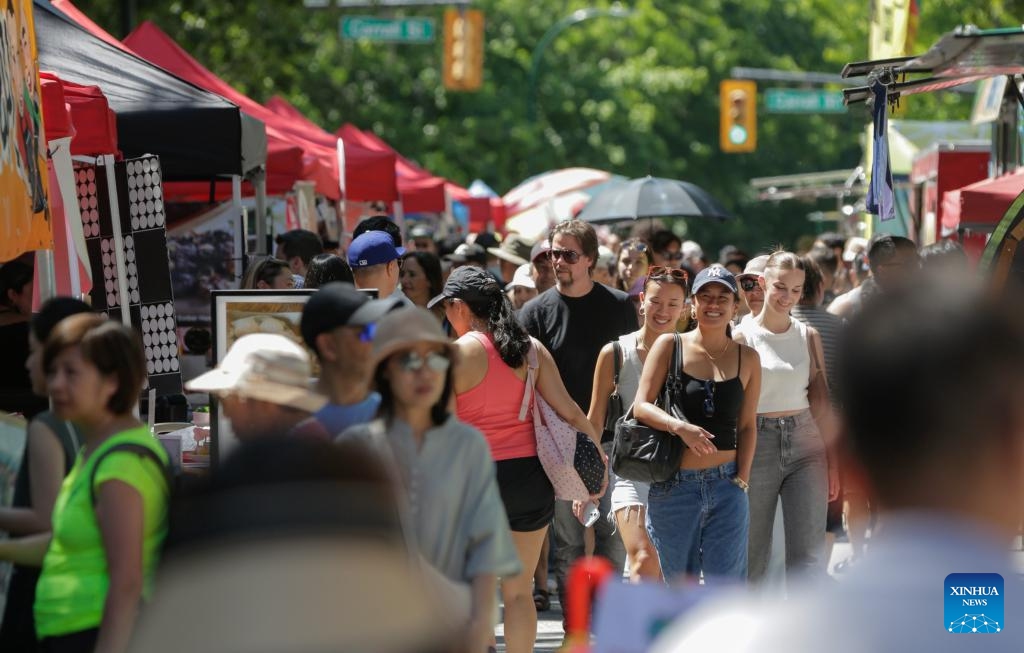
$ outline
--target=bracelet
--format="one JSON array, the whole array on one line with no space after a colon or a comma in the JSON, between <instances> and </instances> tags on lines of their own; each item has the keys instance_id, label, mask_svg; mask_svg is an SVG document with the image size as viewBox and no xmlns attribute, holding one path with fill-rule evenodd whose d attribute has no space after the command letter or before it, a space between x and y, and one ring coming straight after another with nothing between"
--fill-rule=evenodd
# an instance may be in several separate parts
<instances>
[{"instance_id":1,"label":"bracelet","mask_svg":"<svg viewBox=\"0 0 1024 653\"><path fill-rule=\"evenodd\" d=\"M734 476L732 480L733 483L742 489L745 493L749 493L749 484L738 476Z\"/></svg>"}]
</instances>

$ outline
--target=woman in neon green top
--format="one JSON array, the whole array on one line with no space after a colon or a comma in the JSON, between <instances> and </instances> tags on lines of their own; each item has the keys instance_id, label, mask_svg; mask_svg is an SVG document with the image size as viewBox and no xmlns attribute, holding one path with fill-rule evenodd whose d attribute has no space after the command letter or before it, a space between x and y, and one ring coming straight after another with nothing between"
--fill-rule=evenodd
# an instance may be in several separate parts
<instances>
[{"instance_id":1,"label":"woman in neon green top","mask_svg":"<svg viewBox=\"0 0 1024 653\"><path fill-rule=\"evenodd\" d=\"M21 564L42 566L35 602L36 629L42 651L120 653L127 647L141 599L148 593L166 528L168 490L162 466L167 464L167 455L145 427L131 414L146 375L142 345L135 331L97 315L82 314L65 319L54 330L43 349L48 389L58 416L73 423L83 437L83 447L55 502L51 533L0 543L0 557ZM148 447L161 462L128 450L106 453L122 442Z\"/></svg>"}]
</instances>

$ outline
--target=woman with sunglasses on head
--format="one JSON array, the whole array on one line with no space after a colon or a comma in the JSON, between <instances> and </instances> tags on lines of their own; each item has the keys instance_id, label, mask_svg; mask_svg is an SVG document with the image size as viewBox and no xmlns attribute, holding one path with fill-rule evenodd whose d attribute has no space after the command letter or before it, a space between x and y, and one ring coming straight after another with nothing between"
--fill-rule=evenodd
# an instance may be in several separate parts
<instances>
[{"instance_id":1,"label":"woman with sunglasses on head","mask_svg":"<svg viewBox=\"0 0 1024 653\"><path fill-rule=\"evenodd\" d=\"M683 387L676 408L686 419L678 419L654 402L658 399L672 363L675 342L673 334L658 336L644 366L634 405L635 418L653 428L663 429L680 437L686 445L678 473L669 480L650 485L647 520L650 537L657 550L666 581L684 574L696 578L702 571L707 584L723 578L738 580L747 578L748 487L756 439L756 409L760 388L760 359L754 350L731 340L730 325L739 304L739 295L734 276L723 267L716 265L700 271L692 285L692 316L697 328L681 336Z\"/></svg>"},{"instance_id":2,"label":"woman with sunglasses on head","mask_svg":"<svg viewBox=\"0 0 1024 653\"><path fill-rule=\"evenodd\" d=\"M510 533L488 445L478 430L462 422L449 412L454 386L452 362L457 352L430 311L421 307L405 307L390 312L377 323L373 344L374 380L382 401L377 422L352 428L343 433L341 439L356 438L375 440L383 447L384 459L393 461L398 480L407 492L413 537L425 562L453 583L468 587L472 595L468 651L483 651L493 640L497 578L513 577L522 571Z\"/></svg>"},{"instance_id":3,"label":"woman with sunglasses on head","mask_svg":"<svg viewBox=\"0 0 1024 653\"><path fill-rule=\"evenodd\" d=\"M764 578L772 546L772 532L777 504L781 496L785 537L787 573L800 572L816 573L825 568L824 553L827 504L838 492L837 478L828 459L820 425L829 430L831 417L821 338L817 331L791 316L791 312L801 299L806 276L803 260L791 252L777 251L767 261L760 282L766 298L760 314L736 327L736 341L753 347L761 355L763 380L757 403L757 450L753 461L750 494L749 580L756 583Z\"/></svg>"},{"instance_id":4,"label":"woman with sunglasses on head","mask_svg":"<svg viewBox=\"0 0 1024 653\"><path fill-rule=\"evenodd\" d=\"M295 281L287 262L271 257L264 257L252 260L243 277L241 285L243 289L279 290L291 289L295 288Z\"/></svg>"},{"instance_id":5,"label":"woman with sunglasses on head","mask_svg":"<svg viewBox=\"0 0 1024 653\"><path fill-rule=\"evenodd\" d=\"M641 283L647 275L650 267L654 261L652 252L649 245L640 238L631 238L623 242L618 253L617 266L619 283L618 288L628 293L635 286Z\"/></svg>"},{"instance_id":6,"label":"woman with sunglasses on head","mask_svg":"<svg viewBox=\"0 0 1024 653\"><path fill-rule=\"evenodd\" d=\"M524 568L517 576L503 578L501 588L505 611L505 636L510 653L532 652L536 637L537 619L531 583L555 508L554 490L537 456L537 443L531 411L520 419L525 394L528 390L528 352L536 345L539 365L536 375L536 390L567 422L599 443L598 433L568 393L551 356L539 343L534 343L514 315L511 304L500 285L483 270L463 266L452 273L443 290L431 303L445 303L447 316L459 338L455 344L461 362L455 378L456 403L459 419L479 429L487 439L496 468L497 480L518 555Z\"/></svg>"},{"instance_id":7,"label":"woman with sunglasses on head","mask_svg":"<svg viewBox=\"0 0 1024 653\"><path fill-rule=\"evenodd\" d=\"M42 565L33 608L40 651L118 653L126 651L142 599L150 593L160 547L167 532L168 456L133 412L147 374L141 339L132 329L95 314L80 314L65 318L53 329L42 354L48 389L57 416L72 423L82 439L82 447L54 503L50 533L0 543L0 558L20 564ZM118 450L124 444L133 450Z\"/></svg>"},{"instance_id":8,"label":"woman with sunglasses on head","mask_svg":"<svg viewBox=\"0 0 1024 653\"><path fill-rule=\"evenodd\" d=\"M588 417L596 430L603 429L610 395L616 390L624 411L632 404L636 396L642 370L650 350L660 335L673 332L686 306L687 276L683 270L652 266L645 280L640 296L642 325L638 331L623 336L603 348L598 359L594 376L593 392ZM637 577L660 581L662 575L657 554L649 538L646 528L646 514L649 485L613 476L611 482L611 511L630 560L630 568ZM618 386L614 382L616 367L619 368ZM618 367L614 358L619 355ZM621 353L617 354L615 344Z\"/></svg>"}]
</instances>

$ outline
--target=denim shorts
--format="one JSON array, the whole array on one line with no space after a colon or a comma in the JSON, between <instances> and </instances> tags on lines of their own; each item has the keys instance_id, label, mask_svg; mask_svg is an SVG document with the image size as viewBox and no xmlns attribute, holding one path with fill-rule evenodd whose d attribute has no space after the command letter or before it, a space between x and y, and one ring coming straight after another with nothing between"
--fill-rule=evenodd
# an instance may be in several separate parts
<instances>
[{"instance_id":1,"label":"denim shorts","mask_svg":"<svg viewBox=\"0 0 1024 653\"><path fill-rule=\"evenodd\" d=\"M681 469L668 481L651 484L648 498L647 525L651 540L658 552L665 579L670 580L684 574L695 578L703 571L706 583L719 579L744 580L747 574L747 542L749 523L749 508L747 494L733 481L737 472L736 462L730 462L716 467L701 469Z\"/></svg>"}]
</instances>

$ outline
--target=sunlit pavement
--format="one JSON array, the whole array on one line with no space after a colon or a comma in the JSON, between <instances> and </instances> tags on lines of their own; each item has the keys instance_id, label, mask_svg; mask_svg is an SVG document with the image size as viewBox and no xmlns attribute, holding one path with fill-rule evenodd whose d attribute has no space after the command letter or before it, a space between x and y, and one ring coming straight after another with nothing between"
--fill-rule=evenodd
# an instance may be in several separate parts
<instances>
[{"instance_id":1,"label":"sunlit pavement","mask_svg":"<svg viewBox=\"0 0 1024 653\"><path fill-rule=\"evenodd\" d=\"M564 635L561 621L562 615L557 599L557 592L551 591L551 609L538 614L538 634L534 651L552 651L558 649L561 644ZM837 542L834 547L829 566L830 574L834 569L836 565L849 559L852 553L852 547L846 542ZM1024 577L1024 553L1018 544L1014 553L1014 558L1018 572ZM499 624L497 630L498 652L505 652L503 624ZM843 573L832 573L836 578L841 581Z\"/></svg>"}]
</instances>

